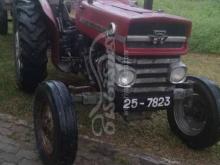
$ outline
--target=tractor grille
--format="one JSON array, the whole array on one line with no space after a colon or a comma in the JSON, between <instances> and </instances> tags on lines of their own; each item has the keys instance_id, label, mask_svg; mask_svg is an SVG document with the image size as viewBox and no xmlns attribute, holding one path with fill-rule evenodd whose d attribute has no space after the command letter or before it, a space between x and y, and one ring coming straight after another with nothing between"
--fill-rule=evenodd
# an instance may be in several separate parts
<instances>
[{"instance_id":1,"label":"tractor grille","mask_svg":"<svg viewBox=\"0 0 220 165\"><path fill-rule=\"evenodd\" d=\"M136 23L132 24L129 28L128 37L126 41L126 46L129 48L179 48L183 47L186 40L187 27L183 24L177 23L168 24L170 23L163 23L153 22L149 23L143 22L145 23ZM157 32L163 32L164 42L161 44L156 43L158 44L153 43L153 37L154 39L158 37L160 38L162 36L157 36Z\"/></svg>"},{"instance_id":2,"label":"tractor grille","mask_svg":"<svg viewBox=\"0 0 220 165\"><path fill-rule=\"evenodd\" d=\"M173 90L175 86L168 81L169 71L170 64L175 63L180 61L180 57L163 57L157 58L153 57L147 58L130 58L122 57L118 56L116 59L117 63L121 64L122 65L127 65L131 67L136 70L137 77L135 82L133 86L130 88L122 88L118 87L118 91L126 93L142 93L161 92L169 92Z\"/></svg>"},{"instance_id":3,"label":"tractor grille","mask_svg":"<svg viewBox=\"0 0 220 165\"><path fill-rule=\"evenodd\" d=\"M138 35L136 36L142 35L146 36L147 35L153 35L154 30L163 30L167 31L167 35L170 36L185 36L186 34L187 29L186 25L178 23L170 23L172 24L165 23L151 22L149 23L144 22L140 23L133 23L129 28L128 36L129 35Z\"/></svg>"}]
</instances>

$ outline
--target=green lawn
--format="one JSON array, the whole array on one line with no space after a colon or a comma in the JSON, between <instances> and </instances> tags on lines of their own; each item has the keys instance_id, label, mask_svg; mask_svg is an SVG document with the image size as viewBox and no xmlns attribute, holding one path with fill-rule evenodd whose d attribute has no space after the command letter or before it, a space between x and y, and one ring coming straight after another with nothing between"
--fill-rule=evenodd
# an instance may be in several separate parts
<instances>
[{"instance_id":1,"label":"green lawn","mask_svg":"<svg viewBox=\"0 0 220 165\"><path fill-rule=\"evenodd\" d=\"M21 92L17 89L15 81L14 68L14 64L12 54L12 42L11 35L4 37L0 36L0 76L0 108L1 112L4 112L24 117L29 116L30 108L31 110L30 104L32 97Z\"/></svg>"},{"instance_id":2,"label":"green lawn","mask_svg":"<svg viewBox=\"0 0 220 165\"><path fill-rule=\"evenodd\" d=\"M155 10L160 9L162 9L169 13L181 16L183 16L192 20L193 24L193 28L192 37L190 43L191 49L193 52L208 53L212 53L219 54L220 52L220 0L154 0L154 8ZM143 4L143 0L138 0L139 4L141 5Z\"/></svg>"}]
</instances>

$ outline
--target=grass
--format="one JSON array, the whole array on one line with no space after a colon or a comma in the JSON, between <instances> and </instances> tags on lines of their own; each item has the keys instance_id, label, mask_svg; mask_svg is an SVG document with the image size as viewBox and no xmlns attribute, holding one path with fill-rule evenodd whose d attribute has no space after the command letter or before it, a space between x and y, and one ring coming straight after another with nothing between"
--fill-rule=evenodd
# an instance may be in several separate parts
<instances>
[{"instance_id":1,"label":"grass","mask_svg":"<svg viewBox=\"0 0 220 165\"><path fill-rule=\"evenodd\" d=\"M191 49L194 52L205 53L210 53L219 54L220 52L220 20L219 22L220 14L220 0L154 0L154 8L155 10L160 9L162 9L169 13L181 16L183 16L192 20L193 24L192 36L190 41L190 45ZM141 5L143 4L143 0L138 0L139 4Z\"/></svg>"},{"instance_id":2,"label":"grass","mask_svg":"<svg viewBox=\"0 0 220 165\"><path fill-rule=\"evenodd\" d=\"M4 111L8 113L13 114L20 116L25 117L30 115L30 104L32 97L23 93L22 93L18 90L16 86L15 79L13 63L12 51L12 42L10 34L9 36L4 37L0 36L0 60L1 58L0 67L0 76L1 74L0 83L0 108L1 112L5 112Z\"/></svg>"},{"instance_id":3,"label":"grass","mask_svg":"<svg viewBox=\"0 0 220 165\"><path fill-rule=\"evenodd\" d=\"M172 134L169 128L166 118L166 112L159 112L154 114L150 120L139 121L129 124L125 123L121 118L117 116L117 120L114 121L116 128L116 133L112 136L103 136L99 139L113 143L123 148L131 147L149 154L156 155L171 159L180 161L184 164L220 164L220 145L216 145L203 151L195 151L191 150L181 143L181 141ZM16 87L12 51L12 36L10 35L4 37L0 36L0 76L1 74L0 83L0 113L8 113L30 121L32 120L32 113L31 111L33 95L28 95L22 92ZM183 59L189 68L189 73L192 74L206 76L215 81L220 85L220 76L219 72L220 64L220 56L205 54L202 56L198 54L194 54L190 53L189 55L183 58ZM83 134L92 135L91 128L91 119L88 117L89 111L85 109L91 109L85 106L78 106L80 120L80 132ZM49 70L50 79L60 79L59 73L50 65ZM120 162L124 162L123 158Z\"/></svg>"}]
</instances>

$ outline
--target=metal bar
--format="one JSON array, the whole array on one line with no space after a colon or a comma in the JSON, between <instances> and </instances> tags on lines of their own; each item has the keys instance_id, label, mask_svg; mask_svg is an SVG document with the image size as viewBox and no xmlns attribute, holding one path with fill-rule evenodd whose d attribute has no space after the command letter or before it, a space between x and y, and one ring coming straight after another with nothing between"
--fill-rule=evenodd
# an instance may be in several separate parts
<instances>
[{"instance_id":1,"label":"metal bar","mask_svg":"<svg viewBox=\"0 0 220 165\"><path fill-rule=\"evenodd\" d=\"M167 38L165 42L181 42L182 43L187 41L187 37L174 36L171 36L167 37Z\"/></svg>"},{"instance_id":2,"label":"metal bar","mask_svg":"<svg viewBox=\"0 0 220 165\"><path fill-rule=\"evenodd\" d=\"M68 85L68 87L72 93L73 91L74 94L78 93L87 92L91 92L95 91L94 87L90 86L78 86Z\"/></svg>"},{"instance_id":3,"label":"metal bar","mask_svg":"<svg viewBox=\"0 0 220 165\"><path fill-rule=\"evenodd\" d=\"M93 105L97 104L100 98L100 93L98 92L84 92L82 93L76 94L72 94L72 96L73 100L77 103L82 103L84 105Z\"/></svg>"},{"instance_id":4,"label":"metal bar","mask_svg":"<svg viewBox=\"0 0 220 165\"><path fill-rule=\"evenodd\" d=\"M168 70L170 69L166 68L152 68L148 69L138 69L136 70L136 74L148 74L163 73L168 73Z\"/></svg>"},{"instance_id":5,"label":"metal bar","mask_svg":"<svg viewBox=\"0 0 220 165\"><path fill-rule=\"evenodd\" d=\"M180 61L180 58L179 57L169 58L165 57L167 58L140 58L142 59L133 58L133 59L131 58L119 56L116 56L116 60L121 63L124 64L138 64L142 65L143 64L168 64L175 63Z\"/></svg>"},{"instance_id":6,"label":"metal bar","mask_svg":"<svg viewBox=\"0 0 220 165\"><path fill-rule=\"evenodd\" d=\"M158 88L147 87L137 88L139 87L131 88L125 88L117 89L117 91L128 93L140 93L155 92L166 92L171 91L175 88L172 86L168 86L170 87L156 87Z\"/></svg>"},{"instance_id":7,"label":"metal bar","mask_svg":"<svg viewBox=\"0 0 220 165\"><path fill-rule=\"evenodd\" d=\"M146 87L147 85L147 83L160 83L167 82L167 78L138 78L135 82L135 84L142 84L146 83Z\"/></svg>"},{"instance_id":8,"label":"metal bar","mask_svg":"<svg viewBox=\"0 0 220 165\"><path fill-rule=\"evenodd\" d=\"M150 42L151 40L150 36L139 36L133 35L135 36L127 36L127 41L130 42Z\"/></svg>"},{"instance_id":9,"label":"metal bar","mask_svg":"<svg viewBox=\"0 0 220 165\"><path fill-rule=\"evenodd\" d=\"M133 35L135 36L127 36L127 42L152 42L152 38L151 40L152 37L148 36L139 36ZM187 37L181 36L168 36L165 41L166 42L175 42L180 43L178 42L182 43L187 41Z\"/></svg>"}]
</instances>

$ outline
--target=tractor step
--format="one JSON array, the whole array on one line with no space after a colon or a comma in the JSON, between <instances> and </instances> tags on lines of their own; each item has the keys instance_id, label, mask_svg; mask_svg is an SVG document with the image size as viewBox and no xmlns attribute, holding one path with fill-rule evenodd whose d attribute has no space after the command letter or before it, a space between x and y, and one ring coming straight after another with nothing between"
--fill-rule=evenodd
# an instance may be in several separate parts
<instances>
[{"instance_id":1,"label":"tractor step","mask_svg":"<svg viewBox=\"0 0 220 165\"><path fill-rule=\"evenodd\" d=\"M100 93L98 92L85 92L83 93L72 95L73 100L77 103L82 103L84 105L94 105L98 103L100 97Z\"/></svg>"}]
</instances>

